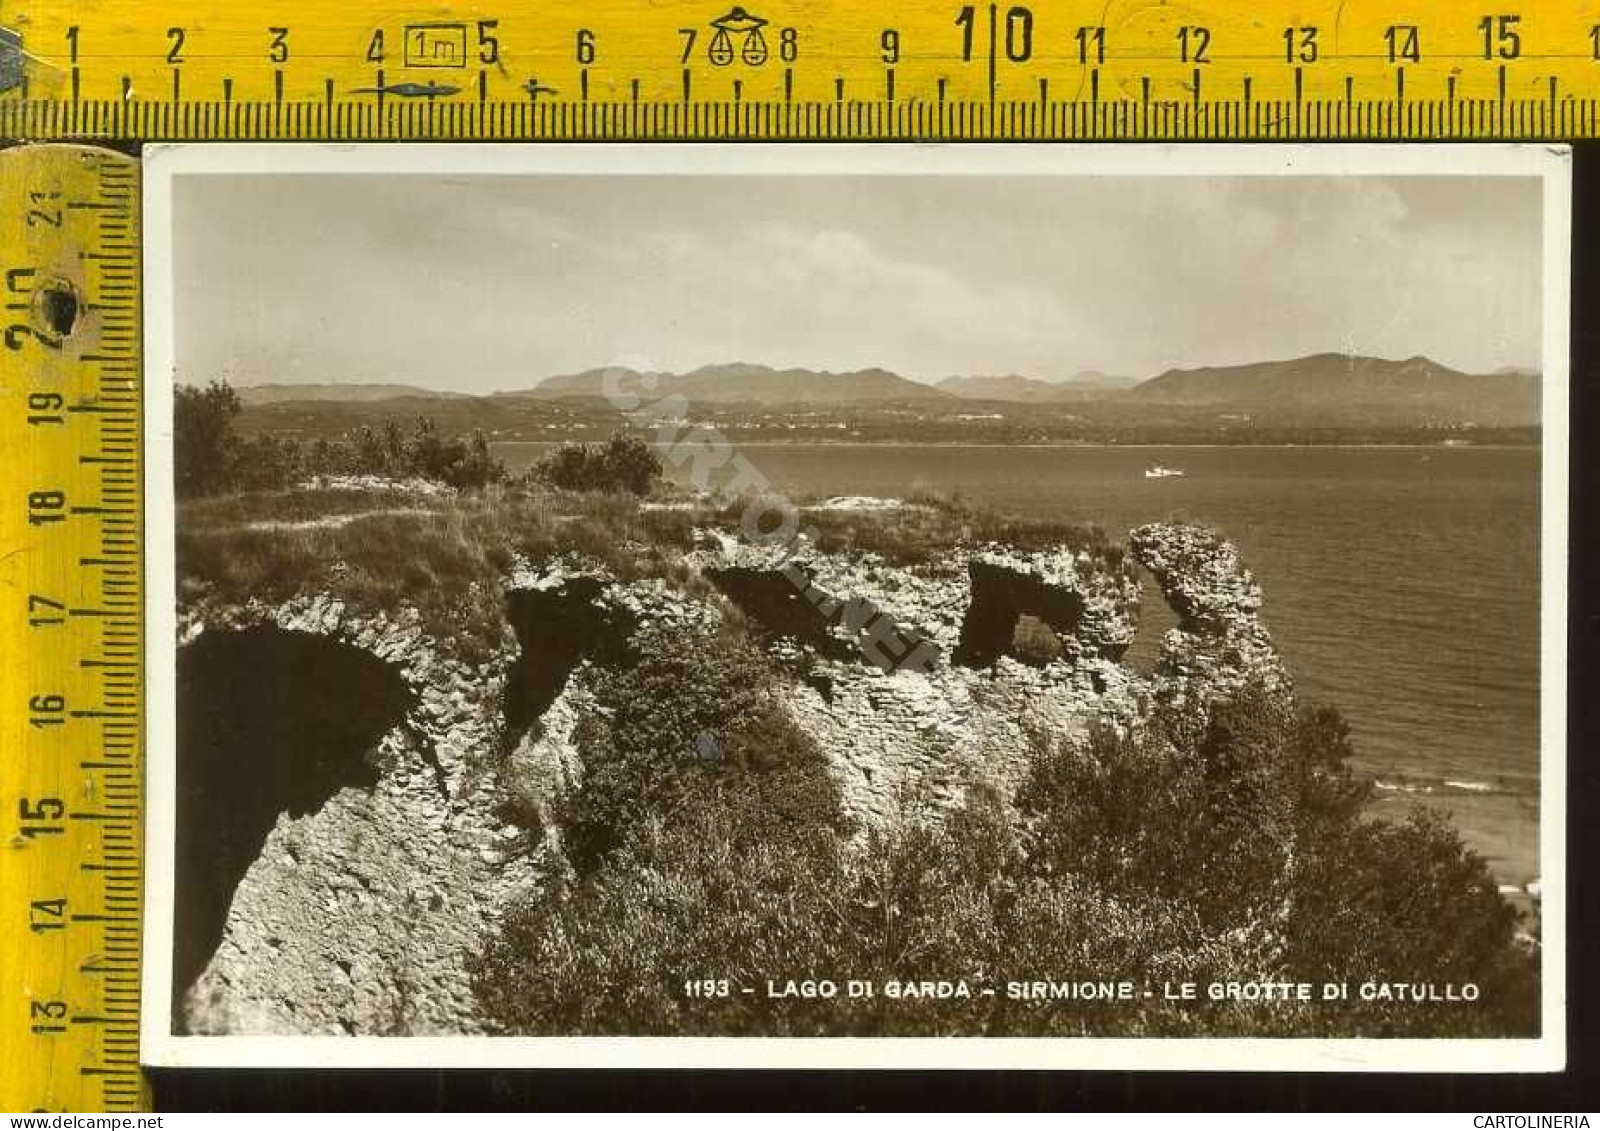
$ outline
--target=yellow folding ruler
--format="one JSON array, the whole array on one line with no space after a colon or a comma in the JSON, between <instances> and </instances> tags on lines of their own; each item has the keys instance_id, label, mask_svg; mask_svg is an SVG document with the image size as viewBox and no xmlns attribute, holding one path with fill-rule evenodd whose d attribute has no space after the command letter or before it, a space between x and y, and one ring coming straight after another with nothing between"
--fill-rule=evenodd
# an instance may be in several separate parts
<instances>
[{"instance_id":1,"label":"yellow folding ruler","mask_svg":"<svg viewBox=\"0 0 1600 1131\"><path fill-rule=\"evenodd\" d=\"M4 814L5 864L0 873L0 986L0 1108L61 1110L130 1107L139 1099L137 1048L141 887L142 669L138 170L132 158L84 147L22 147L0 155L0 237L5 301L0 397L0 477L7 500L0 510L0 807Z\"/></svg>"},{"instance_id":2,"label":"yellow folding ruler","mask_svg":"<svg viewBox=\"0 0 1600 1131\"><path fill-rule=\"evenodd\" d=\"M217 0L0 0L0 141L22 143L0 153L0 255L5 305L0 396L0 805L7 849L0 882L0 1107L53 1110L131 1109L145 1100L137 1065L142 768L140 236L137 158L90 144L177 139L1010 139L1582 138L1595 136L1600 85L1600 8L1546 0L1487 0L1476 6L1433 0L1214 0L980 3L932 0L614 0L561 5L518 0L240 4Z\"/></svg>"},{"instance_id":3,"label":"yellow folding ruler","mask_svg":"<svg viewBox=\"0 0 1600 1131\"><path fill-rule=\"evenodd\" d=\"M0 134L8 138L235 139L801 138L1454 138L1594 136L1600 75L1600 10L1559 0L1486 0L1476 7L1435 0L1215 0L961 3L956 0L747 0L748 7L717 0L597 0L579 5L441 2L408 6L360 0L330 6L295 0L259 6L213 0L6 0L0 10Z\"/></svg>"}]
</instances>

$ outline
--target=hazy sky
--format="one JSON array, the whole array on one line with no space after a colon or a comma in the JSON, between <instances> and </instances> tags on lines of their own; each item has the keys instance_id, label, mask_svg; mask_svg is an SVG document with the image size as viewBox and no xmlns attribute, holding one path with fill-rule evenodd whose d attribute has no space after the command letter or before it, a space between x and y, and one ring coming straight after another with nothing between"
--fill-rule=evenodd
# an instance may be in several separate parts
<instances>
[{"instance_id":1,"label":"hazy sky","mask_svg":"<svg viewBox=\"0 0 1600 1131\"><path fill-rule=\"evenodd\" d=\"M395 381L471 393L525 386L542 377L599 366L628 354L673 371L729 360L836 370L881 366L920 380L960 373L1065 376L1085 368L1146 377L1171 367L1244 362L1339 350L1400 358L1419 353L1470 372L1541 362L1541 186L1535 178L1465 178L643 177L278 176L179 177L174 196L178 379L196 382L227 375L237 382Z\"/></svg>"}]
</instances>

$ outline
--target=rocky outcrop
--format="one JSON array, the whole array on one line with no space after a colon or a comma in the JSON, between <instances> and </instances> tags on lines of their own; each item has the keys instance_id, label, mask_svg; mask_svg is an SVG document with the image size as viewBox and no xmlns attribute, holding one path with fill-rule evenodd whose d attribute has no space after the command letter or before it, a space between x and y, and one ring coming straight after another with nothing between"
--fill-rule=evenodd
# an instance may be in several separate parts
<instances>
[{"instance_id":1,"label":"rocky outcrop","mask_svg":"<svg viewBox=\"0 0 1600 1131\"><path fill-rule=\"evenodd\" d=\"M215 953L234 894L280 816L297 819L313 815L344 789L369 791L378 784L379 766L371 754L384 735L398 726L414 704L412 694L393 667L364 650L325 636L265 624L242 629L207 631L181 652L178 662L177 834L173 982L175 1007Z\"/></svg>"},{"instance_id":2,"label":"rocky outcrop","mask_svg":"<svg viewBox=\"0 0 1600 1131\"><path fill-rule=\"evenodd\" d=\"M1245 568L1235 546L1207 527L1167 523L1142 526L1129 533L1129 547L1136 560L1153 575L1180 623L1164 636L1156 674L1175 694L1209 700L1226 697L1252 681L1270 688L1288 687L1289 679L1260 615L1262 592L1251 572Z\"/></svg>"},{"instance_id":3,"label":"rocky outcrop","mask_svg":"<svg viewBox=\"0 0 1600 1131\"><path fill-rule=\"evenodd\" d=\"M831 555L818 552L802 539L792 547L753 546L711 531L691 558L707 577L762 577L760 601L747 601L748 586L720 585L731 600L787 648L804 673L786 691L786 705L797 723L834 761L847 805L862 821L884 821L909 802L951 803L975 780L1011 789L1036 743L1081 736L1097 713L1133 710L1132 682L1114 662L1131 640L1138 620L1139 585L1132 574L1066 548L1027 553L993 545L953 547L949 553L911 567L890 566L877 554ZM887 666L864 661L858 637L795 631L794 604L811 605L803 592L820 590L834 601L825 612L864 606L878 611L906 641L918 642L930 662ZM1047 627L1056 645L1048 652L1030 649L1017 630L1030 617Z\"/></svg>"},{"instance_id":4,"label":"rocky outcrop","mask_svg":"<svg viewBox=\"0 0 1600 1131\"><path fill-rule=\"evenodd\" d=\"M519 833L498 819L488 763L501 734L502 665L471 666L455 660L404 610L384 616L350 614L340 602L313 596L274 606L185 610L180 619L180 666L201 663L239 638L292 640L300 654L316 649L360 668L383 671L381 704L401 717L382 733L379 704L345 698L340 706L364 723L330 730L320 708L332 705L327 697L301 698L318 669L304 664L238 667L238 656L218 673L275 715L273 733L322 734L330 745L322 758L340 769L295 787L274 813L257 855L229 893L225 929L191 986L175 985L175 1024L196 1033L412 1034L476 1032L479 1026L464 963L506 895L535 874L530 860L507 851ZM241 757L282 760L269 779L282 780L304 761L291 742L262 749L257 716L216 719L208 728L179 736L188 773L208 780L215 807L203 820L221 823L260 806L247 792L264 771L239 767ZM220 898L178 888L178 900ZM328 688L330 696L355 687L347 678ZM219 704L196 703L192 710L211 713Z\"/></svg>"},{"instance_id":5,"label":"rocky outcrop","mask_svg":"<svg viewBox=\"0 0 1600 1131\"><path fill-rule=\"evenodd\" d=\"M508 673L505 697L506 724L518 734L545 715L579 663L590 659L603 663L621 663L627 655L627 639L638 623L632 610L607 599L608 583L603 577L584 575L569 576L557 570L509 590L506 615L518 641L518 653Z\"/></svg>"},{"instance_id":6,"label":"rocky outcrop","mask_svg":"<svg viewBox=\"0 0 1600 1131\"><path fill-rule=\"evenodd\" d=\"M868 607L892 623L905 640L928 643L924 655L973 667L990 667L1001 655L1036 663L1016 642L1017 623L1027 615L1051 627L1071 660L1092 655L1118 660L1136 634L1140 591L1136 576L1066 548L1026 553L995 545L957 546L934 561L894 567L877 554L828 555L816 551L802 536L789 546L750 545L719 531L707 531L689 560L693 567L716 582L740 609L775 635L814 645L832 658L843 658L834 641L857 647L858 634L849 623L849 610Z\"/></svg>"},{"instance_id":7,"label":"rocky outcrop","mask_svg":"<svg viewBox=\"0 0 1600 1131\"><path fill-rule=\"evenodd\" d=\"M1064 547L1025 552L994 545L969 545L909 567L869 554L822 554L803 541L785 551L706 531L667 575L625 580L578 558L518 563L502 589L507 623L499 647L479 664L464 663L405 610L357 613L323 596L221 609L202 604L181 611L181 669L204 674L187 695L205 718L185 725L183 764L203 782L187 805L213 823L186 851L211 860L211 879L193 884L193 945L174 1004L181 1025L194 1032L317 1033L472 1033L479 1029L465 966L498 909L560 859L527 819L582 783L578 728L597 709L592 682L604 668L627 663L644 629L713 627L736 607L789 673L779 689L786 712L832 761L847 807L863 822L887 821L908 804L952 805L975 780L1011 790L1039 744L1075 742L1105 715L1138 722L1152 695L1194 710L1250 680L1288 681L1258 615L1262 594L1230 544L1203 528L1162 524L1133 531L1129 545L1180 617L1149 679L1119 666L1138 622L1139 582L1130 564ZM863 610L921 649L924 663L884 666L863 658ZM302 686L313 671L326 675L312 696ZM218 823L250 813L231 834Z\"/></svg>"}]
</instances>

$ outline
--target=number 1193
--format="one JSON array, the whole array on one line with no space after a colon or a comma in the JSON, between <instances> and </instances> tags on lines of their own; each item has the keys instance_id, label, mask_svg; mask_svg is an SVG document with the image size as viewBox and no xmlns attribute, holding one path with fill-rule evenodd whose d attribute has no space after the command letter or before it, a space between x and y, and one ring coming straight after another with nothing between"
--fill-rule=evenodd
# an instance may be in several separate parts
<instances>
[{"instance_id":1,"label":"number 1193","mask_svg":"<svg viewBox=\"0 0 1600 1131\"><path fill-rule=\"evenodd\" d=\"M727 979L697 979L684 982L684 992L686 997L700 999L727 998L730 994L730 987Z\"/></svg>"}]
</instances>

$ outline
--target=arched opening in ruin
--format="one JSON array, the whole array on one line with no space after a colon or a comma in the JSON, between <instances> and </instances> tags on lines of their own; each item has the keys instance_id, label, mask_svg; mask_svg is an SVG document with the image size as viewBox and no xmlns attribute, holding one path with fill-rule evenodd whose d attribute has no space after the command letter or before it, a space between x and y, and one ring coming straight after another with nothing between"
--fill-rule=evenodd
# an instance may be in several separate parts
<instances>
[{"instance_id":1,"label":"arched opening in ruin","mask_svg":"<svg viewBox=\"0 0 1600 1131\"><path fill-rule=\"evenodd\" d=\"M896 664L911 658L934 656L934 645L921 631L894 621L867 598L839 598L820 588L809 571L729 567L707 570L705 574L724 595L766 633L775 638L787 637L813 649L818 655L831 660L854 660L893 670Z\"/></svg>"},{"instance_id":2,"label":"arched opening in ruin","mask_svg":"<svg viewBox=\"0 0 1600 1131\"><path fill-rule=\"evenodd\" d=\"M508 673L504 702L505 719L510 733L518 736L546 712L579 662L586 659L605 664L626 663L629 655L628 640L636 626L636 618L627 610L606 605L600 599L606 583L594 578L576 577L548 588L513 589L508 596L507 617L519 644L519 652Z\"/></svg>"},{"instance_id":3,"label":"arched opening in ruin","mask_svg":"<svg viewBox=\"0 0 1600 1131\"><path fill-rule=\"evenodd\" d=\"M776 637L790 637L829 659L848 660L855 654L850 645L830 631L838 616L830 618L820 605L828 601L812 583L810 589L803 589L782 570L739 567L709 569L705 574L729 600L763 629ZM816 602L806 596L808 592L819 598Z\"/></svg>"},{"instance_id":4,"label":"arched opening in ruin","mask_svg":"<svg viewBox=\"0 0 1600 1131\"><path fill-rule=\"evenodd\" d=\"M1171 606L1154 576L1150 571L1141 567L1139 571L1141 590L1138 630L1121 661L1127 669L1147 675L1155 671L1160 658L1163 638L1167 632L1181 625L1181 617Z\"/></svg>"},{"instance_id":5,"label":"arched opening in ruin","mask_svg":"<svg viewBox=\"0 0 1600 1131\"><path fill-rule=\"evenodd\" d=\"M975 668L991 667L1001 656L1009 656L1040 667L1061 653L1063 641L1074 633L1086 606L1081 595L1026 573L974 559L969 563L970 601L953 658L956 663Z\"/></svg>"},{"instance_id":6,"label":"arched opening in ruin","mask_svg":"<svg viewBox=\"0 0 1600 1131\"><path fill-rule=\"evenodd\" d=\"M341 788L371 788L379 777L372 755L380 739L404 719L414 699L398 671L369 652L327 637L268 626L235 631L207 631L177 654L177 836L172 1004L175 1025L182 1025L182 999L219 946L237 885L260 853L266 838L282 812L300 817L317 811Z\"/></svg>"}]
</instances>

